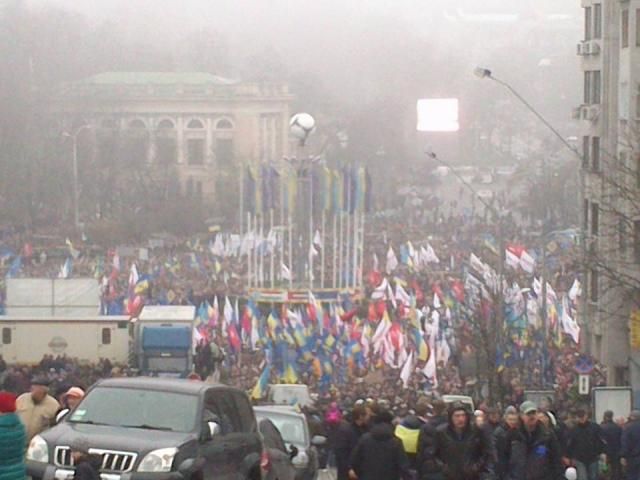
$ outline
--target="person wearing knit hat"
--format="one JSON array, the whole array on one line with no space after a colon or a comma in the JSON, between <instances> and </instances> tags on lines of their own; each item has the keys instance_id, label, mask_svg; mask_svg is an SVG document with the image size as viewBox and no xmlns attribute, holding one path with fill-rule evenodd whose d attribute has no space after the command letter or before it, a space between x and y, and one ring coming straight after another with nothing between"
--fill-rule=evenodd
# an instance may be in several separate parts
<instances>
[{"instance_id":1,"label":"person wearing knit hat","mask_svg":"<svg viewBox=\"0 0 640 480\"><path fill-rule=\"evenodd\" d=\"M7 392L0 392L0 478L4 480L23 480L26 476L26 468L24 462L24 446L26 442L26 435L25 428L20 419L16 413L16 398L14 394Z\"/></svg>"}]
</instances>

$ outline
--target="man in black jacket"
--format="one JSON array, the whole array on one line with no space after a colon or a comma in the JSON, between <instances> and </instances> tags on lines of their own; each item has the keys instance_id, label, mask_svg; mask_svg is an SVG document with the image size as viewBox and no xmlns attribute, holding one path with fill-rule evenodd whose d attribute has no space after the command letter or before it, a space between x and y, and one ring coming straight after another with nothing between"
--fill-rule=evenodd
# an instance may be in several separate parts
<instances>
[{"instance_id":1,"label":"man in black jacket","mask_svg":"<svg viewBox=\"0 0 640 480\"><path fill-rule=\"evenodd\" d=\"M634 409L629 416L629 423L626 424L623 430L622 439L621 457L623 458L623 463L626 467L626 480L640 480L640 411Z\"/></svg>"},{"instance_id":2,"label":"man in black jacket","mask_svg":"<svg viewBox=\"0 0 640 480\"><path fill-rule=\"evenodd\" d=\"M367 430L367 425L369 418L369 413L367 409L364 405L357 405L352 409L351 422L341 422L334 436L334 452L337 469L337 480L348 480L349 476L349 460L352 452L361 437Z\"/></svg>"},{"instance_id":3,"label":"man in black jacket","mask_svg":"<svg viewBox=\"0 0 640 480\"><path fill-rule=\"evenodd\" d=\"M510 431L508 439L506 469L501 479L508 480L559 480L564 478L564 470L561 463L560 448L556 437L553 431L546 429L537 417L537 407L533 402L527 401L520 406L521 425L517 431Z\"/></svg>"},{"instance_id":4,"label":"man in black jacket","mask_svg":"<svg viewBox=\"0 0 640 480\"><path fill-rule=\"evenodd\" d=\"M440 400L435 400L432 405L434 416L421 429L418 440L418 444L416 460L416 466L419 480L439 480L443 479L440 467L429 453L432 449L438 427L448 424L447 408L446 404Z\"/></svg>"},{"instance_id":5,"label":"man in black jacket","mask_svg":"<svg viewBox=\"0 0 640 480\"><path fill-rule=\"evenodd\" d=\"M388 411L377 411L374 417L371 431L361 437L351 455L349 476L353 480L407 480L411 479L409 462L401 442L394 434L394 430L392 425L393 417Z\"/></svg>"},{"instance_id":6,"label":"man in black jacket","mask_svg":"<svg viewBox=\"0 0 640 480\"><path fill-rule=\"evenodd\" d=\"M600 427L593 422L589 421L587 410L580 409L576 412L577 422L576 426L568 433L567 452L569 457L575 465L578 475L579 480L598 480L598 465L599 455L603 453L605 445L602 439L602 435Z\"/></svg>"},{"instance_id":7,"label":"man in black jacket","mask_svg":"<svg viewBox=\"0 0 640 480\"><path fill-rule=\"evenodd\" d=\"M470 413L462 403L454 403L449 410L449 420L446 425L442 425L437 429L432 447L426 453L427 459L432 459L439 466L442 473L442 478L446 480L479 480L489 473L492 456L491 442L485 432L472 425L470 419Z\"/></svg>"},{"instance_id":8,"label":"man in black jacket","mask_svg":"<svg viewBox=\"0 0 640 480\"><path fill-rule=\"evenodd\" d=\"M514 406L509 406L505 412L504 416L504 420L502 424L496 428L493 434L494 445L496 456L495 472L497 480L501 480L506 479L510 464L511 445L513 440L519 438L520 432L520 425L518 413Z\"/></svg>"},{"instance_id":9,"label":"man in black jacket","mask_svg":"<svg viewBox=\"0 0 640 480\"><path fill-rule=\"evenodd\" d=\"M603 421L601 425L602 438L605 443L605 452L607 459L607 463L611 472L610 475L609 480L621 480L622 476L620 460L621 441L622 433L622 428L613 421L613 412L609 410L604 413Z\"/></svg>"}]
</instances>

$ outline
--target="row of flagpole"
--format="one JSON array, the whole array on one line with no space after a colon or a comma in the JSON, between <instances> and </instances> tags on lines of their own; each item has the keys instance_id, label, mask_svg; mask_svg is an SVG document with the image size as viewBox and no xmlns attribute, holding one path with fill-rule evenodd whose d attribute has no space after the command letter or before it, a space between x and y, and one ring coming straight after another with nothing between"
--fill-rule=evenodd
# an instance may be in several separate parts
<instances>
[{"instance_id":1,"label":"row of flagpole","mask_svg":"<svg viewBox=\"0 0 640 480\"><path fill-rule=\"evenodd\" d=\"M255 245L247 254L248 288L334 288L347 289L361 286L363 277L365 209L369 208L370 181L366 169L345 168L341 170L332 170L302 163L295 171L279 171L270 165L262 167L257 174L250 169L241 175L241 195L248 196L240 201L242 223L241 232L246 228L246 234L261 239L268 238L268 255L263 245ZM320 184L319 191L314 191L314 180ZM279 187L280 193L278 203L276 191ZM298 190L295 207L293 200Z\"/></svg>"},{"instance_id":2,"label":"row of flagpole","mask_svg":"<svg viewBox=\"0 0 640 480\"><path fill-rule=\"evenodd\" d=\"M365 217L364 212L330 214L327 222L327 212L322 212L318 225L309 224L310 232L314 232L304 250L308 253L300 258L295 257L295 243L303 240L297 236L296 226L292 221L291 216L284 216L285 224L276 224L276 213L272 210L266 215L255 215L246 211L245 235L250 235L254 239L252 247L247 250L247 275L249 288L313 288L350 289L362 285L364 261L364 239ZM305 278L295 278L296 271L305 271ZM295 269L299 262L305 262L304 269ZM318 279L315 272L319 272Z\"/></svg>"}]
</instances>

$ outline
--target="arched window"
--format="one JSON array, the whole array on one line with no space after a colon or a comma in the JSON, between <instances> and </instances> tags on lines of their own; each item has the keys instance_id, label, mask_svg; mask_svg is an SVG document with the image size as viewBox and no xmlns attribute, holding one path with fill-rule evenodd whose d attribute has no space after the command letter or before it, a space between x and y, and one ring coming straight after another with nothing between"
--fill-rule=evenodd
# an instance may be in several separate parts
<instances>
[{"instance_id":1,"label":"arched window","mask_svg":"<svg viewBox=\"0 0 640 480\"><path fill-rule=\"evenodd\" d=\"M145 123L142 120L138 119L133 119L129 124L129 128L132 129L145 129L146 127Z\"/></svg>"},{"instance_id":2,"label":"arched window","mask_svg":"<svg viewBox=\"0 0 640 480\"><path fill-rule=\"evenodd\" d=\"M216 127L217 130L224 130L233 129L233 125L231 121L229 119L223 118L217 122Z\"/></svg>"},{"instance_id":3,"label":"arched window","mask_svg":"<svg viewBox=\"0 0 640 480\"><path fill-rule=\"evenodd\" d=\"M202 129L204 128L204 124L200 120L196 119L191 119L187 125L188 130L189 129Z\"/></svg>"},{"instance_id":4,"label":"arched window","mask_svg":"<svg viewBox=\"0 0 640 480\"><path fill-rule=\"evenodd\" d=\"M101 124L101 128L106 129L115 129L116 127L116 121L110 118L106 118L102 120Z\"/></svg>"},{"instance_id":5,"label":"arched window","mask_svg":"<svg viewBox=\"0 0 640 480\"><path fill-rule=\"evenodd\" d=\"M168 130L173 128L174 130L175 126L174 122L168 119L162 119L158 124L158 129Z\"/></svg>"}]
</instances>

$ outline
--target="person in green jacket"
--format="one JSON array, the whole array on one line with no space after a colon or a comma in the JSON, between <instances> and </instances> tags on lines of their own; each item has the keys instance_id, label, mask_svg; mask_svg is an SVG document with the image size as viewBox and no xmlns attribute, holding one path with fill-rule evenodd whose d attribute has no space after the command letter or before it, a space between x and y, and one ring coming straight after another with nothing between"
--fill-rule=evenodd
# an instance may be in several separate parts
<instances>
[{"instance_id":1,"label":"person in green jacket","mask_svg":"<svg viewBox=\"0 0 640 480\"><path fill-rule=\"evenodd\" d=\"M24 480L26 477L26 470L24 460L24 447L26 440L26 433L25 428L20 419L16 413L16 396L8 392L0 392L0 453L0 480Z\"/></svg>"}]
</instances>

